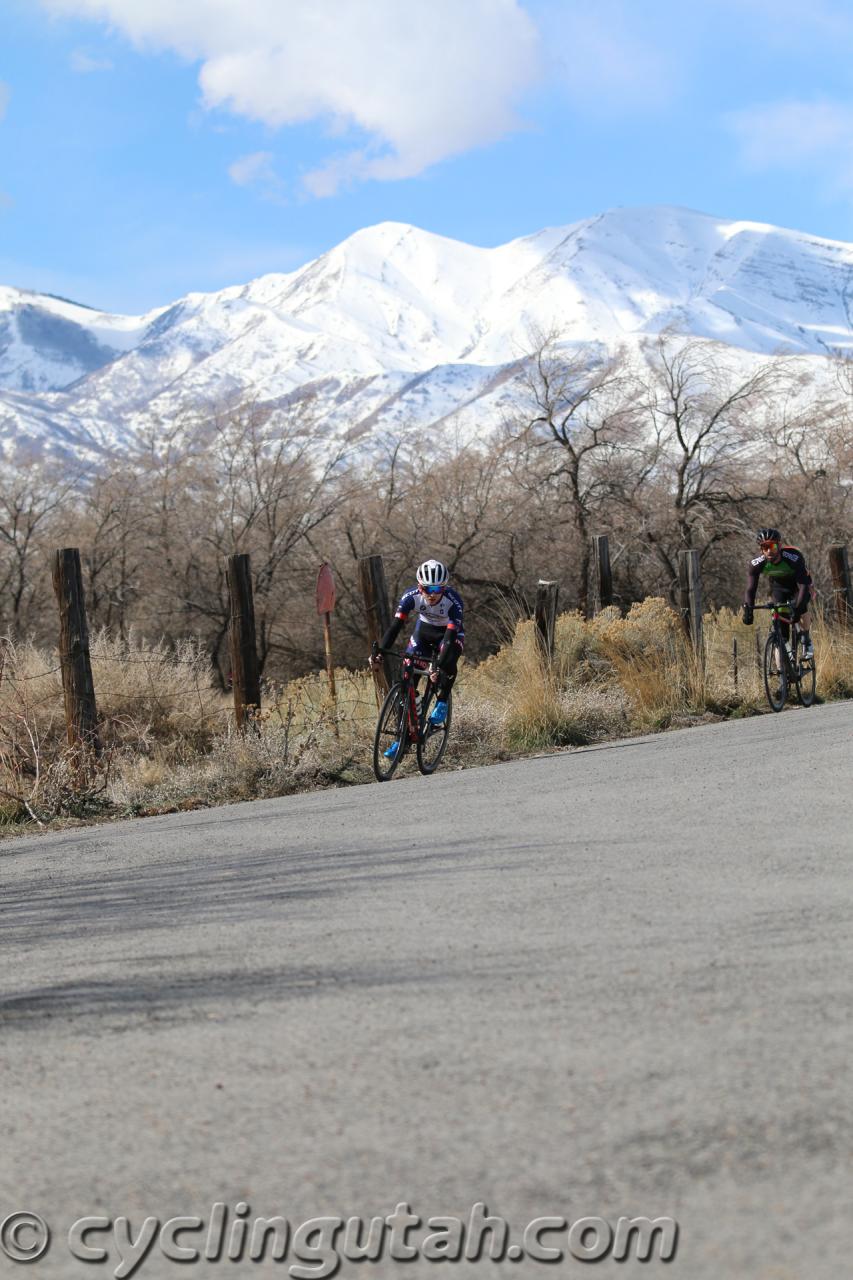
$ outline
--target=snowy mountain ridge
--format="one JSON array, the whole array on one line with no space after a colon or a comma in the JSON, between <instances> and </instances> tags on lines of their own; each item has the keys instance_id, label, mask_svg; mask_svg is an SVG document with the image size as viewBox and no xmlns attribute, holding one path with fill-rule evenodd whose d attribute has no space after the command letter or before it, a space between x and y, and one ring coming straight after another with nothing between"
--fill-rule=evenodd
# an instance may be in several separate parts
<instances>
[{"instance_id":1,"label":"snowy mountain ridge","mask_svg":"<svg viewBox=\"0 0 853 1280\"><path fill-rule=\"evenodd\" d=\"M617 209L564 227L550 228L492 249L475 247L400 223L384 223L362 230L295 272L268 275L211 294L194 293L142 316L113 316L60 298L0 286L0 441L7 453L56 449L99 454L127 447L146 423L248 397L269 403L310 397L324 433L353 438L374 429L430 426L448 419L488 427L512 399L512 378L535 333L556 330L565 344L631 345L665 329L727 345L754 358L785 353L819 360L837 349L853 349L853 245L759 223L726 221L682 208Z\"/></svg>"}]
</instances>

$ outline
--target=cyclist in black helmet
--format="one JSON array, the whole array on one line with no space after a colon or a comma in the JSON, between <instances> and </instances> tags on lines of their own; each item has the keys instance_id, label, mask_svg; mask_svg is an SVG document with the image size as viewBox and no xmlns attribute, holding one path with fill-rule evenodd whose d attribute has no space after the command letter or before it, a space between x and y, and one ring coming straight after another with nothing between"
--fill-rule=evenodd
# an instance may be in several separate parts
<instances>
[{"instance_id":1,"label":"cyclist in black helmet","mask_svg":"<svg viewBox=\"0 0 853 1280\"><path fill-rule=\"evenodd\" d=\"M755 538L761 553L750 562L741 616L746 625L751 625L757 589L762 576L770 579L771 598L773 603L793 604L793 620L799 623L803 642L802 658L813 658L813 647L810 632L810 618L807 611L810 598L813 593L811 576L808 571L803 553L795 547L783 544L781 534L777 528L766 527L758 530Z\"/></svg>"},{"instance_id":2,"label":"cyclist in black helmet","mask_svg":"<svg viewBox=\"0 0 853 1280\"><path fill-rule=\"evenodd\" d=\"M414 611L417 621L406 651L404 666L415 655L430 658L435 654L437 670L432 678L439 685L437 699L429 719L432 724L443 724L447 716L447 694L455 680L459 655L464 645L463 600L449 584L449 574L445 565L438 560L430 559L421 564L417 572L417 585L407 590L401 598L392 622L381 641L381 648L386 649L392 646L409 617ZM394 743L383 753L391 759L396 753L399 745ZM382 659L369 658L369 666L375 667Z\"/></svg>"}]
</instances>

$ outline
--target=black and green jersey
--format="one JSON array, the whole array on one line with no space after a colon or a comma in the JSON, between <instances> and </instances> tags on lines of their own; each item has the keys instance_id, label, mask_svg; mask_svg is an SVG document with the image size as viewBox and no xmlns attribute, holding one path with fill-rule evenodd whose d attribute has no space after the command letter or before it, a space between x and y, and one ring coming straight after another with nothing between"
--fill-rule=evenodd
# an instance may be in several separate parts
<instances>
[{"instance_id":1,"label":"black and green jersey","mask_svg":"<svg viewBox=\"0 0 853 1280\"><path fill-rule=\"evenodd\" d=\"M800 609L807 603L811 578L802 552L794 547L786 546L781 549L781 559L775 564L762 554L750 562L744 598L744 604L754 605L759 582L762 577L768 578L772 599L777 602L791 602L796 594L795 608Z\"/></svg>"}]
</instances>

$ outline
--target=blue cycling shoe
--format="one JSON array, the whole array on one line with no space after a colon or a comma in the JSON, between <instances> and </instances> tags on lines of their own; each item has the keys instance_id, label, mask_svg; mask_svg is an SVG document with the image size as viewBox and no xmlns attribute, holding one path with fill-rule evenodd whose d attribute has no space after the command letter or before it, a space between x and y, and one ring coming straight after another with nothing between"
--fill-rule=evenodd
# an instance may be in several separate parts
<instances>
[{"instance_id":1,"label":"blue cycling shoe","mask_svg":"<svg viewBox=\"0 0 853 1280\"><path fill-rule=\"evenodd\" d=\"M384 757L393 760L396 756L399 749L399 742L395 741L383 753Z\"/></svg>"},{"instance_id":2,"label":"blue cycling shoe","mask_svg":"<svg viewBox=\"0 0 853 1280\"><path fill-rule=\"evenodd\" d=\"M434 726L439 726L445 723L447 716L447 702L442 700L437 700L435 706L428 719L429 723Z\"/></svg>"}]
</instances>

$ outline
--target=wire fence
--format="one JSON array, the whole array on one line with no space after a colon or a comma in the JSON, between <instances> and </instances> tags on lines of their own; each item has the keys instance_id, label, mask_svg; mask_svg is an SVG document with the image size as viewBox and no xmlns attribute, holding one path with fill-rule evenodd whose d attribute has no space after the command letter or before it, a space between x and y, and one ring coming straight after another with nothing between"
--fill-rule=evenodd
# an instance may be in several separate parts
<instances>
[{"instance_id":1,"label":"wire fence","mask_svg":"<svg viewBox=\"0 0 853 1280\"><path fill-rule=\"evenodd\" d=\"M74 722L69 705L75 694L70 673L84 652L84 673L92 688L92 705L97 690L101 723L114 728L124 721L137 741L182 734L198 739L225 732L231 722L228 691L216 686L208 650L190 642L152 644L132 636L119 639L100 633L88 644L78 556L78 637L64 632L59 653L49 654L9 637L0 639L0 754L4 737L17 736L22 718L30 725L38 720L46 734L58 735L62 710L69 719L65 729L71 742ZM709 695L731 706L759 695L767 626L757 624L747 633L736 614L724 609L701 615L701 585L697 571L686 583L691 599L691 623L695 644L701 633L702 657L700 679L679 677L693 698ZM260 705L251 704L249 720L257 726L277 722L307 730L315 726L348 724L353 735L361 734L376 714L376 687L367 672L339 673L337 701L332 701L322 671L283 684L273 680L262 681ZM69 586L69 598L74 604L71 578L59 585L54 578L63 619L61 586ZM376 569L384 598L384 571L378 556ZM679 651L685 649L683 633L676 624ZM238 726L249 703L236 707ZM377 606L365 597L366 617ZM74 569L73 548L63 554ZM231 701L239 703L241 690L235 687ZM641 647L643 662L649 658L646 647ZM176 615L173 607L157 613ZM664 601L656 602L671 616ZM630 648L628 627L623 638ZM254 615L249 620L254 636Z\"/></svg>"}]
</instances>

